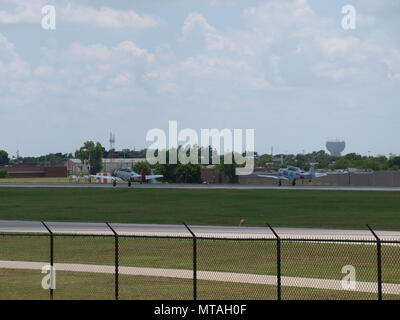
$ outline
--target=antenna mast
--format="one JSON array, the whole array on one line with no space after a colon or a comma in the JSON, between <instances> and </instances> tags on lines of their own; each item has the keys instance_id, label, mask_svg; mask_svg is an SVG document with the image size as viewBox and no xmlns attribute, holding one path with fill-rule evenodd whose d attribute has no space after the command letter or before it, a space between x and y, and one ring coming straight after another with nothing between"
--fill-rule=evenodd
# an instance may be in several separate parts
<instances>
[{"instance_id":1,"label":"antenna mast","mask_svg":"<svg viewBox=\"0 0 400 320\"><path fill-rule=\"evenodd\" d=\"M115 133L114 135L111 131L110 134L109 142L110 146L110 150L113 150L115 147Z\"/></svg>"}]
</instances>

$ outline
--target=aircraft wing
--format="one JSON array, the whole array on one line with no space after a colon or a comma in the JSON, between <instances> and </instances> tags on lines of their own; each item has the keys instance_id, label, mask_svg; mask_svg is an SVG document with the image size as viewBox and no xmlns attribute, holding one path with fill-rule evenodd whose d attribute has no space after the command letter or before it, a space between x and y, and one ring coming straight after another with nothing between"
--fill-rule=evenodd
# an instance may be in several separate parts
<instances>
[{"instance_id":1,"label":"aircraft wing","mask_svg":"<svg viewBox=\"0 0 400 320\"><path fill-rule=\"evenodd\" d=\"M266 178L270 178L278 180L289 180L288 178L281 176L264 175L263 175L257 175L257 176Z\"/></svg>"},{"instance_id":2,"label":"aircraft wing","mask_svg":"<svg viewBox=\"0 0 400 320\"><path fill-rule=\"evenodd\" d=\"M325 173L315 173L315 177L318 178L323 177L328 175Z\"/></svg>"},{"instance_id":3,"label":"aircraft wing","mask_svg":"<svg viewBox=\"0 0 400 320\"><path fill-rule=\"evenodd\" d=\"M102 179L104 179L112 181L123 181L122 179L118 177L110 176L94 175L90 175L91 178Z\"/></svg>"},{"instance_id":4,"label":"aircraft wing","mask_svg":"<svg viewBox=\"0 0 400 320\"><path fill-rule=\"evenodd\" d=\"M161 178L164 176L162 175L146 175L146 180L152 180L154 179Z\"/></svg>"}]
</instances>

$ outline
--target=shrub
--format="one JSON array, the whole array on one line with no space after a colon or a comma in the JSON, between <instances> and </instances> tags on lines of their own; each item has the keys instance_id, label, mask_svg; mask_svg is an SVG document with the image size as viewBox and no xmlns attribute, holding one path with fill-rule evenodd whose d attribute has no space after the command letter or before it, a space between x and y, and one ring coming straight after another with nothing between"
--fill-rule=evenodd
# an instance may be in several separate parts
<instances>
[{"instance_id":1,"label":"shrub","mask_svg":"<svg viewBox=\"0 0 400 320\"><path fill-rule=\"evenodd\" d=\"M0 179L5 178L8 176L8 172L5 170L0 170Z\"/></svg>"}]
</instances>

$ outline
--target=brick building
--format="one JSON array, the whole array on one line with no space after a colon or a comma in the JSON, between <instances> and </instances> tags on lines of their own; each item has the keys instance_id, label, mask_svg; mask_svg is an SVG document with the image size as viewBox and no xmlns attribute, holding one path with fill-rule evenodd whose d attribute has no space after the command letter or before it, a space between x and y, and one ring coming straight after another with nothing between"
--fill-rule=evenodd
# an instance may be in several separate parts
<instances>
[{"instance_id":1,"label":"brick building","mask_svg":"<svg viewBox=\"0 0 400 320\"><path fill-rule=\"evenodd\" d=\"M112 172L116 169L130 168L137 163L146 160L145 158L102 158L102 172ZM69 159L66 163L67 170L69 175L88 174L89 172L89 166L87 162L83 163L80 159Z\"/></svg>"},{"instance_id":2,"label":"brick building","mask_svg":"<svg viewBox=\"0 0 400 320\"><path fill-rule=\"evenodd\" d=\"M0 167L0 169L8 172L8 177L15 178L28 178L49 177L67 177L67 168L64 166L40 166L35 163L18 163Z\"/></svg>"}]
</instances>

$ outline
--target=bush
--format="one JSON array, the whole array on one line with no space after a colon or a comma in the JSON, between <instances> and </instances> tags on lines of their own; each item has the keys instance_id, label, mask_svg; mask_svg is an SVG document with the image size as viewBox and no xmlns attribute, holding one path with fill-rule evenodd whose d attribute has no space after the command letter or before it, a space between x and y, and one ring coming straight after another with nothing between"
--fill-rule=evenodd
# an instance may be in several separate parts
<instances>
[{"instance_id":1,"label":"bush","mask_svg":"<svg viewBox=\"0 0 400 320\"><path fill-rule=\"evenodd\" d=\"M147 161L142 161L138 162L132 166L132 170L137 173L140 174L142 169L144 169L146 174L150 174L151 172L152 167L151 166Z\"/></svg>"},{"instance_id":2,"label":"bush","mask_svg":"<svg viewBox=\"0 0 400 320\"><path fill-rule=\"evenodd\" d=\"M0 170L0 179L5 178L8 176L8 172L5 170Z\"/></svg>"}]
</instances>

